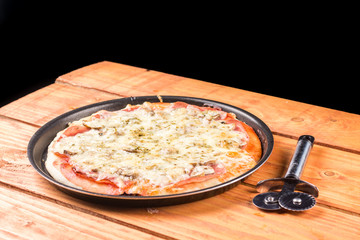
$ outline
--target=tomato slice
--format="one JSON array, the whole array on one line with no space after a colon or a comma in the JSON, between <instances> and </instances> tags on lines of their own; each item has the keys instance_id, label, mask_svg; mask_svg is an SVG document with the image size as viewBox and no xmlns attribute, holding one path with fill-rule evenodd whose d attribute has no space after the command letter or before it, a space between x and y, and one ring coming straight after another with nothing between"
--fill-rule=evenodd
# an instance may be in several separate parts
<instances>
[{"instance_id":1,"label":"tomato slice","mask_svg":"<svg viewBox=\"0 0 360 240\"><path fill-rule=\"evenodd\" d=\"M96 113L97 114L92 115L92 119L105 119L111 116L111 112L110 112L106 110L101 110Z\"/></svg>"},{"instance_id":2,"label":"tomato slice","mask_svg":"<svg viewBox=\"0 0 360 240\"><path fill-rule=\"evenodd\" d=\"M68 161L70 158L68 155L59 153L60 152L55 152L54 154L59 158L64 161L67 162L68 162Z\"/></svg>"},{"instance_id":3,"label":"tomato slice","mask_svg":"<svg viewBox=\"0 0 360 240\"><path fill-rule=\"evenodd\" d=\"M215 178L225 173L226 171L226 169L221 165L213 165L212 168L214 169L214 173L209 175L193 177L180 181L174 184L175 189L177 187L179 187L187 184L194 183L203 182L210 179Z\"/></svg>"},{"instance_id":4,"label":"tomato slice","mask_svg":"<svg viewBox=\"0 0 360 240\"><path fill-rule=\"evenodd\" d=\"M54 161L53 166L58 169L61 173L67 180L75 185L80 187L84 190L103 194L116 195L124 194L122 193L125 191L123 191L113 183L111 181L105 180L97 181L80 173L76 173L71 165L65 162L58 161Z\"/></svg>"},{"instance_id":5,"label":"tomato slice","mask_svg":"<svg viewBox=\"0 0 360 240\"><path fill-rule=\"evenodd\" d=\"M131 106L121 110L121 111L130 112L135 110L141 107L139 106L133 105L135 106Z\"/></svg>"},{"instance_id":6,"label":"tomato slice","mask_svg":"<svg viewBox=\"0 0 360 240\"><path fill-rule=\"evenodd\" d=\"M66 154L62 154L58 152L53 153L58 157L53 163L54 167L60 171L61 173L67 180L75 185L80 187L84 190L103 194L116 195L120 195L129 190L129 188L135 184L131 181L124 182L124 186L120 187L108 179L97 180L93 178L89 177L84 173L76 171L70 163L69 165L70 156Z\"/></svg>"},{"instance_id":7,"label":"tomato slice","mask_svg":"<svg viewBox=\"0 0 360 240\"><path fill-rule=\"evenodd\" d=\"M179 102L175 102L171 104L171 108L175 109L180 108L185 108L189 105L188 104L184 102L181 102L177 101Z\"/></svg>"},{"instance_id":8,"label":"tomato slice","mask_svg":"<svg viewBox=\"0 0 360 240\"><path fill-rule=\"evenodd\" d=\"M73 136L74 136L79 133L83 133L88 131L91 129L85 126L81 126L75 125L73 126L71 126L65 130L63 134L68 137Z\"/></svg>"}]
</instances>

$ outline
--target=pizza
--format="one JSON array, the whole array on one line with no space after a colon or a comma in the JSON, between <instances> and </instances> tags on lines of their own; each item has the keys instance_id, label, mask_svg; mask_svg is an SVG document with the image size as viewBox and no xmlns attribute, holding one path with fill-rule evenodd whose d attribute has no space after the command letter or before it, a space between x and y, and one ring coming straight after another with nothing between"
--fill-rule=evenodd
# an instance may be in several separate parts
<instances>
[{"instance_id":1,"label":"pizza","mask_svg":"<svg viewBox=\"0 0 360 240\"><path fill-rule=\"evenodd\" d=\"M101 110L91 115L68 124L66 128L58 133L49 146L45 165L47 170L54 179L66 185L95 193L114 195L126 195L149 196L174 194L197 190L213 186L230 180L241 175L253 167L260 158L262 153L260 140L252 128L236 118L235 114L226 112L218 108L197 106L183 102L174 102L170 103L160 102L153 103L145 102L143 104L129 105L120 110L114 111Z\"/></svg>"}]
</instances>

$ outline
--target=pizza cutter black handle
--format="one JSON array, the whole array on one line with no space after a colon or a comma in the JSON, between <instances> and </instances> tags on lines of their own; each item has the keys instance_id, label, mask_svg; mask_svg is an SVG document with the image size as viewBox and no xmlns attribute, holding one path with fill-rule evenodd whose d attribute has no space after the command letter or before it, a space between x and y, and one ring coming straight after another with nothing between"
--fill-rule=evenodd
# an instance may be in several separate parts
<instances>
[{"instance_id":1,"label":"pizza cutter black handle","mask_svg":"<svg viewBox=\"0 0 360 240\"><path fill-rule=\"evenodd\" d=\"M301 174L305 165L307 159L312 148L315 139L313 136L309 135L303 135L299 137L295 152L293 156L288 169L285 175L285 179L286 178L300 179Z\"/></svg>"}]
</instances>

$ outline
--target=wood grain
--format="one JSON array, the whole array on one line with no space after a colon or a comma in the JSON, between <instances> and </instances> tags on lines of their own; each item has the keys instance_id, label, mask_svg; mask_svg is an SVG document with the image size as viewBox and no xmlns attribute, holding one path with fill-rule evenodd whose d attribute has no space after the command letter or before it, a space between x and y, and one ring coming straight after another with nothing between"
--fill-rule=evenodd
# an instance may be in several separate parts
<instances>
[{"instance_id":1,"label":"wood grain","mask_svg":"<svg viewBox=\"0 0 360 240\"><path fill-rule=\"evenodd\" d=\"M1 214L0 235L0 239L51 239L55 240L78 239L126 239L164 239L139 231L89 214L83 213L69 207L62 206L58 204L6 187L0 185L0 216Z\"/></svg>"}]
</instances>

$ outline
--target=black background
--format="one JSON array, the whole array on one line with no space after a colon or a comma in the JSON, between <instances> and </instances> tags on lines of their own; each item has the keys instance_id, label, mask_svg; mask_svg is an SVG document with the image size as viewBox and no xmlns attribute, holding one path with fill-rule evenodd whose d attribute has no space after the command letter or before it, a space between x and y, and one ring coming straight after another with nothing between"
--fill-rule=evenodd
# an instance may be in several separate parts
<instances>
[{"instance_id":1,"label":"black background","mask_svg":"<svg viewBox=\"0 0 360 240\"><path fill-rule=\"evenodd\" d=\"M358 91L357 82L359 78L355 70L358 57L354 46L356 31L352 28L353 18L351 14L343 13L341 9L335 8L290 6L285 10L269 10L267 6L218 5L218 3L194 6L194 4L184 5L176 2L171 5L150 5L137 2L133 4L111 4L106 1L71 1L47 1L42 3L30 1L0 0L0 31L1 59L0 76L2 86L0 103L3 105L52 82L60 75L81 67L104 60L112 61L206 81L303 102L359 114L357 95Z\"/></svg>"}]
</instances>

